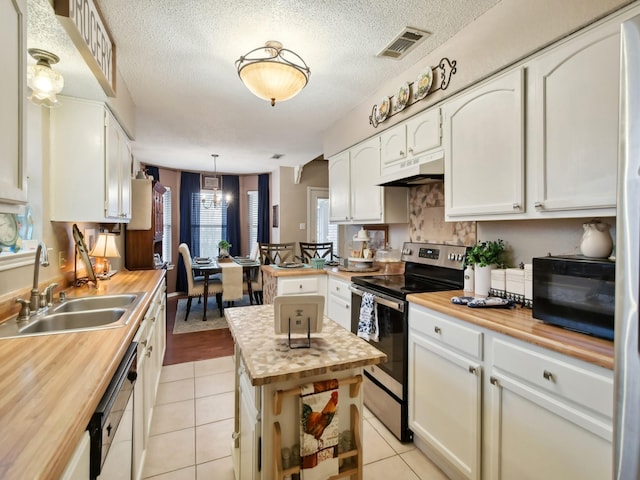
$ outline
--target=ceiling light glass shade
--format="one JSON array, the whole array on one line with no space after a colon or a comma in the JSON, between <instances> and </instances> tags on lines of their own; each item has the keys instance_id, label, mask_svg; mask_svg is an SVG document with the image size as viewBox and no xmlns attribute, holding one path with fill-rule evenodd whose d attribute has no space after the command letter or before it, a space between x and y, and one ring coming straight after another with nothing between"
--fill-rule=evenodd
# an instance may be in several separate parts
<instances>
[{"instance_id":1,"label":"ceiling light glass shade","mask_svg":"<svg viewBox=\"0 0 640 480\"><path fill-rule=\"evenodd\" d=\"M29 65L27 69L27 83L32 92L29 98L33 103L50 107L57 105L58 101L56 95L61 92L64 86L64 80L61 74L53 70L50 65L59 61L59 58L55 54L38 49L28 49L30 55L38 61L36 65Z\"/></svg>"},{"instance_id":2,"label":"ceiling light glass shade","mask_svg":"<svg viewBox=\"0 0 640 480\"><path fill-rule=\"evenodd\" d=\"M294 52L283 48L279 42L271 41L264 47L259 47L240 57L236 62L238 74L247 88L258 97L271 102L272 107L276 103L290 99L299 93L307 84L311 71L302 58Z\"/></svg>"}]
</instances>

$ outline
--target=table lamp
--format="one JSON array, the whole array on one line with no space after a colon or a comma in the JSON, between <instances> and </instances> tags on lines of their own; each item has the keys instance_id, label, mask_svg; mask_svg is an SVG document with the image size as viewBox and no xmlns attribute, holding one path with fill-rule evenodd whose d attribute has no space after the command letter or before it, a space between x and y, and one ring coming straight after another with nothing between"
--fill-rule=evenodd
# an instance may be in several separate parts
<instances>
[{"instance_id":1,"label":"table lamp","mask_svg":"<svg viewBox=\"0 0 640 480\"><path fill-rule=\"evenodd\" d=\"M109 279L115 272L111 273L109 258L116 258L120 256L115 239L116 238L115 234L109 233L100 233L94 247L89 254L91 256L96 258L95 266L96 268L96 274L102 279Z\"/></svg>"}]
</instances>

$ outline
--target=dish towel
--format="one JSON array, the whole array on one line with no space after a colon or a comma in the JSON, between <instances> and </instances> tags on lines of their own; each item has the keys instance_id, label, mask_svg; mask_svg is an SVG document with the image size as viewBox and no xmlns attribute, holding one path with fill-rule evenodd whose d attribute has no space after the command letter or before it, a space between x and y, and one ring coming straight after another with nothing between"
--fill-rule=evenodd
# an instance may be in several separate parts
<instances>
[{"instance_id":1,"label":"dish towel","mask_svg":"<svg viewBox=\"0 0 640 480\"><path fill-rule=\"evenodd\" d=\"M338 398L338 380L333 379L304 385L300 388L300 405L301 419L300 432L301 480L324 480L339 473L338 452L339 431Z\"/></svg>"},{"instance_id":2,"label":"dish towel","mask_svg":"<svg viewBox=\"0 0 640 480\"><path fill-rule=\"evenodd\" d=\"M243 267L233 262L225 262L219 263L222 273L222 282L223 286L222 299L224 301L233 301L242 299L243 295L243 281L242 277L243 271Z\"/></svg>"},{"instance_id":3,"label":"dish towel","mask_svg":"<svg viewBox=\"0 0 640 480\"><path fill-rule=\"evenodd\" d=\"M357 334L359 337L376 342L379 340L379 331L377 315L377 309L375 309L374 295L365 291L362 296Z\"/></svg>"}]
</instances>

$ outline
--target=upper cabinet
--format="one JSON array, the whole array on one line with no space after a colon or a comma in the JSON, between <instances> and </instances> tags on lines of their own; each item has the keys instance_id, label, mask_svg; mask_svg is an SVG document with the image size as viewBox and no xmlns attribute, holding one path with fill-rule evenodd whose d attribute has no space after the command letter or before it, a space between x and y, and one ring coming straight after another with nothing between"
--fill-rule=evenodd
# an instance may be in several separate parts
<instances>
[{"instance_id":1,"label":"upper cabinet","mask_svg":"<svg viewBox=\"0 0 640 480\"><path fill-rule=\"evenodd\" d=\"M0 62L4 72L0 77L0 204L13 205L24 204L27 200L27 182L25 154L26 118L26 1L22 0L0 2L0 41L2 45L0 52Z\"/></svg>"},{"instance_id":2,"label":"upper cabinet","mask_svg":"<svg viewBox=\"0 0 640 480\"><path fill-rule=\"evenodd\" d=\"M420 155L441 146L441 121L440 108L435 108L421 113L396 126L385 131L380 134L381 148L381 175L392 173L406 167L420 162Z\"/></svg>"},{"instance_id":3,"label":"upper cabinet","mask_svg":"<svg viewBox=\"0 0 640 480\"><path fill-rule=\"evenodd\" d=\"M581 209L612 209L608 213L615 215L618 142L620 49L619 22L615 21L581 35L549 51L530 62L529 71L531 118L530 138L534 159L530 158L535 184L534 209L541 212Z\"/></svg>"},{"instance_id":4,"label":"upper cabinet","mask_svg":"<svg viewBox=\"0 0 640 480\"><path fill-rule=\"evenodd\" d=\"M64 97L60 101L60 105L51 111L51 159L50 178L51 200L51 221L113 223L128 222L131 216L131 152L128 138L109 109L101 103Z\"/></svg>"},{"instance_id":5,"label":"upper cabinet","mask_svg":"<svg viewBox=\"0 0 640 480\"><path fill-rule=\"evenodd\" d=\"M330 213L330 221L342 223L404 223L408 222L407 199L407 189L389 188L380 187L376 185L380 172L380 137L375 137L353 147L347 151L341 153L329 159Z\"/></svg>"},{"instance_id":6,"label":"upper cabinet","mask_svg":"<svg viewBox=\"0 0 640 480\"><path fill-rule=\"evenodd\" d=\"M445 148L445 215L454 219L474 219L478 215L514 214L524 211L524 163L525 159L524 140L524 72L521 67L467 92L444 105L443 109Z\"/></svg>"}]
</instances>

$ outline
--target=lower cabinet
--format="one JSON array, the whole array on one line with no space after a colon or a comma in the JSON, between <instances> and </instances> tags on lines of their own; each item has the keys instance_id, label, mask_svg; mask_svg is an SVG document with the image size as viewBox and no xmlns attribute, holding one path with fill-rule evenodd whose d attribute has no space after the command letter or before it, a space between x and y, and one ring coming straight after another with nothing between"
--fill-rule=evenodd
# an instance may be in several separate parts
<instances>
[{"instance_id":1,"label":"lower cabinet","mask_svg":"<svg viewBox=\"0 0 640 480\"><path fill-rule=\"evenodd\" d=\"M350 288L351 281L343 280L333 277L329 277L327 284L327 316L347 330L351 330L351 296Z\"/></svg>"},{"instance_id":2,"label":"lower cabinet","mask_svg":"<svg viewBox=\"0 0 640 480\"><path fill-rule=\"evenodd\" d=\"M561 355L547 355L544 351L495 338L493 342L493 366L489 380L490 386L488 400L491 414L490 429L490 478L534 480L544 478L608 479L612 474L612 437L613 385L611 371L565 361Z\"/></svg>"},{"instance_id":3,"label":"lower cabinet","mask_svg":"<svg viewBox=\"0 0 640 480\"><path fill-rule=\"evenodd\" d=\"M612 477L613 371L485 329L414 304L409 305L409 422L418 446L452 479L565 479L574 478L599 480Z\"/></svg>"},{"instance_id":4,"label":"lower cabinet","mask_svg":"<svg viewBox=\"0 0 640 480\"><path fill-rule=\"evenodd\" d=\"M239 474L237 478L241 480L254 480L260 478L260 460L261 417L259 411L261 402L260 397L261 389L252 386L243 365L239 368L239 410L238 414L239 428L239 468L236 470Z\"/></svg>"},{"instance_id":5,"label":"lower cabinet","mask_svg":"<svg viewBox=\"0 0 640 480\"><path fill-rule=\"evenodd\" d=\"M441 458L441 466L446 473L451 473L451 469L462 474L463 478L480 479L481 427L481 405L482 369L478 360L481 350L482 334L429 314L428 312L410 305L409 322L409 366L409 425L416 436L423 440L431 454Z\"/></svg>"},{"instance_id":6,"label":"lower cabinet","mask_svg":"<svg viewBox=\"0 0 640 480\"><path fill-rule=\"evenodd\" d=\"M327 312L326 290L327 288L327 276L322 271L322 274L314 275L306 275L286 277L277 277L277 295L320 295L325 296L325 300L324 311Z\"/></svg>"},{"instance_id":7,"label":"lower cabinet","mask_svg":"<svg viewBox=\"0 0 640 480\"><path fill-rule=\"evenodd\" d=\"M137 364L138 376L134 388L133 425L133 479L138 480L142 477L151 423L166 345L166 299L164 283L156 292L149 308L138 330L135 340L138 341Z\"/></svg>"},{"instance_id":8,"label":"lower cabinet","mask_svg":"<svg viewBox=\"0 0 640 480\"><path fill-rule=\"evenodd\" d=\"M71 458L61 476L59 480L86 480L90 478L90 435L88 430L86 429Z\"/></svg>"}]
</instances>

